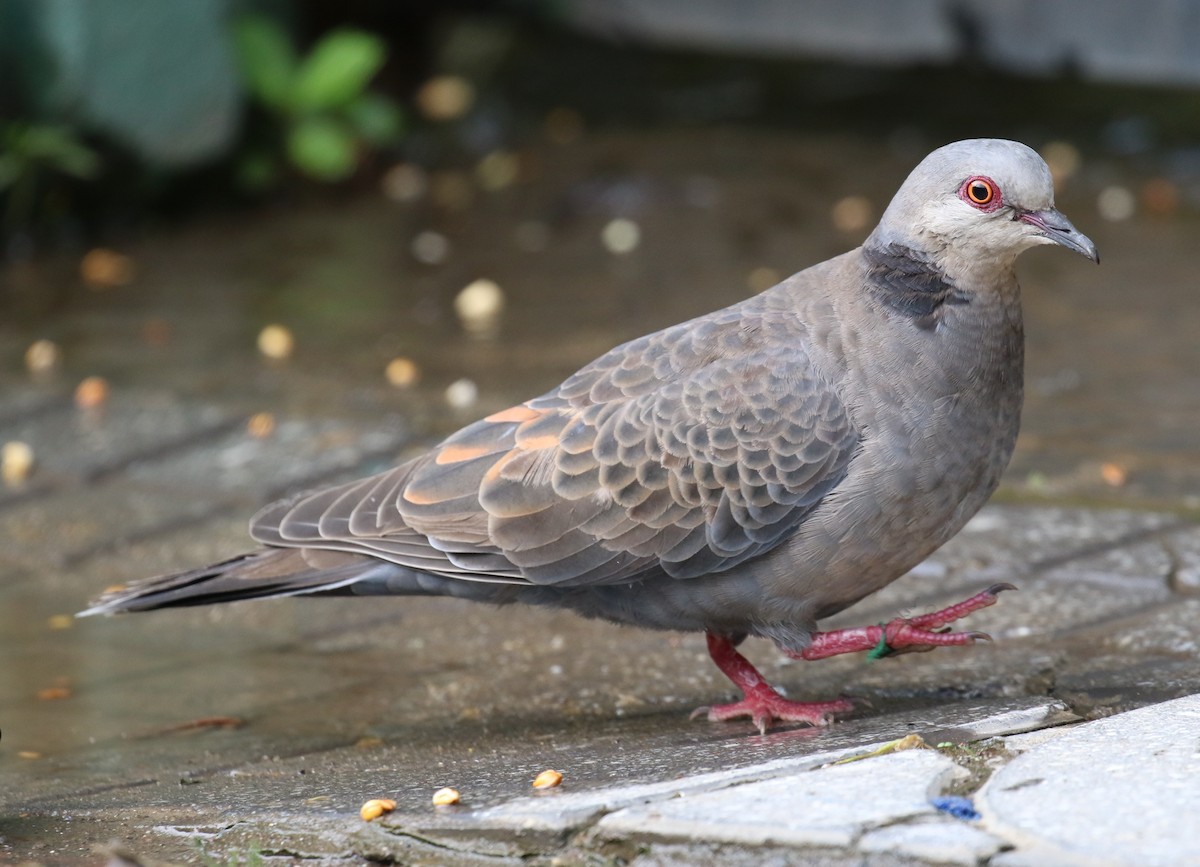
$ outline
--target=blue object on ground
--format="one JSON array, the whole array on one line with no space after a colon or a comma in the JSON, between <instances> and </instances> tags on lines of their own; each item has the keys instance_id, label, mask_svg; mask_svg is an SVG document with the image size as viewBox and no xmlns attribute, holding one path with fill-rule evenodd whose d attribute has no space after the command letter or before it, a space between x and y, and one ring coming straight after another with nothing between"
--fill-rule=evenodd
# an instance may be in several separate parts
<instances>
[{"instance_id":1,"label":"blue object on ground","mask_svg":"<svg viewBox=\"0 0 1200 867\"><path fill-rule=\"evenodd\" d=\"M931 800L931 804L938 810L959 819L973 821L982 817L975 808L971 799L959 796L941 796Z\"/></svg>"}]
</instances>

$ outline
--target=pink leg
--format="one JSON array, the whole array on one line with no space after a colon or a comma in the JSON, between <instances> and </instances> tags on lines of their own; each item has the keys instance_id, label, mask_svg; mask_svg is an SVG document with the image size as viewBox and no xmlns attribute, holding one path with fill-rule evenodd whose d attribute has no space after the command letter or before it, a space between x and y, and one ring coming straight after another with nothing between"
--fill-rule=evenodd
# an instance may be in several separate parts
<instances>
[{"instance_id":1,"label":"pink leg","mask_svg":"<svg viewBox=\"0 0 1200 867\"><path fill-rule=\"evenodd\" d=\"M815 726L827 725L831 721L833 714L853 710L853 701L842 699L824 702L792 702L779 695L745 657L739 653L728 636L709 632L706 637L711 658L744 694L743 700L734 703L697 709L693 716L706 712L709 720L720 721L741 717L750 717L763 735L773 720L805 722Z\"/></svg>"},{"instance_id":2,"label":"pink leg","mask_svg":"<svg viewBox=\"0 0 1200 867\"><path fill-rule=\"evenodd\" d=\"M909 618L896 618L886 624L815 633L809 646L799 653L789 653L792 657L812 660L867 650L873 658L899 653L930 650L937 646L965 645L991 638L982 632L951 632L944 630L947 625L975 611L995 603L1001 591L1017 589L1008 583L999 583L959 603L934 612ZM744 694L744 699L735 703L698 709L693 716L706 712L709 720L718 721L749 716L763 734L773 720L804 722L817 726L827 725L835 714L853 710L854 704L848 699L809 703L786 700L774 690L744 656L739 653L728 636L711 632L706 635L710 657Z\"/></svg>"},{"instance_id":3,"label":"pink leg","mask_svg":"<svg viewBox=\"0 0 1200 867\"><path fill-rule=\"evenodd\" d=\"M897 653L930 650L937 646L969 645L979 640L990 640L990 636L981 632L950 632L943 629L946 625L975 611L995 603L999 592L1016 589L1011 583L996 584L964 601L937 611L910 618L896 618L883 625L852 628L815 633L809 646L794 656L807 660L813 660L870 649L873 659Z\"/></svg>"}]
</instances>

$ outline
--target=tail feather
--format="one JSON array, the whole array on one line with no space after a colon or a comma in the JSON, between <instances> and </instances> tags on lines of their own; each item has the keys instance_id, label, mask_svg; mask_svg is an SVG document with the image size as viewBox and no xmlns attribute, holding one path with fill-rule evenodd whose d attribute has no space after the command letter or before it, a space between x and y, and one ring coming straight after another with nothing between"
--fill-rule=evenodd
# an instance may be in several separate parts
<instances>
[{"instance_id":1,"label":"tail feather","mask_svg":"<svg viewBox=\"0 0 1200 867\"><path fill-rule=\"evenodd\" d=\"M295 549L265 548L201 568L142 580L110 588L77 616L151 610L170 607L182 607L230 601L281 597L333 591L363 580L376 577L376 573L397 571L399 567L368 556L315 549Z\"/></svg>"}]
</instances>

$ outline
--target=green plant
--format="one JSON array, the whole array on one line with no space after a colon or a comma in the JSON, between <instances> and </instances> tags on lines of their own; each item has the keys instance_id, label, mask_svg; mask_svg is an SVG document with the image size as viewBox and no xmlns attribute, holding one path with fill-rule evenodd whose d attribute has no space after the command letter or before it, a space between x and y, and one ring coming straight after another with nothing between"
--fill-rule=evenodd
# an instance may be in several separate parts
<instances>
[{"instance_id":1,"label":"green plant","mask_svg":"<svg viewBox=\"0 0 1200 867\"><path fill-rule=\"evenodd\" d=\"M391 99L367 91L367 86L386 60L384 41L366 32L343 27L322 37L304 58L299 57L286 33L271 19L255 15L241 18L235 25L234 35L241 71L248 93L281 125L285 158L301 173L323 182L346 179L355 169L365 148L386 146L400 138L403 121L401 110ZM278 155L268 150L250 154L242 163L242 180L250 186L268 186L278 172Z\"/></svg>"},{"instance_id":2,"label":"green plant","mask_svg":"<svg viewBox=\"0 0 1200 867\"><path fill-rule=\"evenodd\" d=\"M6 199L3 224L6 229L29 225L33 220L42 189L60 176L89 180L98 173L101 163L97 154L79 140L77 133L65 126L14 120L0 127L0 195Z\"/></svg>"}]
</instances>

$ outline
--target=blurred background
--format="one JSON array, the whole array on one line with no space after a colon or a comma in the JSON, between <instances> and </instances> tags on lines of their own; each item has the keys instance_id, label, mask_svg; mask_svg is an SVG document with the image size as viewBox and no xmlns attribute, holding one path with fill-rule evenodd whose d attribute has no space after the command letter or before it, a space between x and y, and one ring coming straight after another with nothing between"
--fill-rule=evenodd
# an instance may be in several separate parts
<instances>
[{"instance_id":1,"label":"blurred background","mask_svg":"<svg viewBox=\"0 0 1200 867\"><path fill-rule=\"evenodd\" d=\"M1011 136L1040 149L1052 166L1064 208L1100 245L1106 264L1098 271L1038 253L1029 264L1031 414L1008 493L1162 502L1194 509L1192 447L1200 402L1190 252L1200 200L1200 3L1049 2L709 0L462 0L458 2L207 0L166 4L142 0L1 0L0 34L0 383L60 392L86 381L84 404L132 381L241 405L247 410L390 415L444 432L481 408L538 392L615 342L736 300L862 240L906 171L934 146L967 136ZM24 440L9 448L9 486L42 462Z\"/></svg>"},{"instance_id":2,"label":"blurred background","mask_svg":"<svg viewBox=\"0 0 1200 867\"><path fill-rule=\"evenodd\" d=\"M1022 257L1029 364L1023 432L997 500L1057 507L1022 511L1029 535L997 543L996 563L961 563L960 580L1016 580L1012 552L1055 547L1081 519L1067 507L1119 507L1131 534L1200 518L1200 314L1194 253L1200 245L1200 6L1196 0L453 0L179 0L0 0L0 794L0 842L91 834L101 843L178 800L168 815L208 822L181 784L222 779L242 761L383 742L422 761L494 750L496 732L512 732L516 751L590 717L597 732L627 711L670 743L736 736L680 722L681 713L728 690L704 659L703 639L623 631L549 612L457 608L454 600L410 600L396 606L291 602L178 611L111 621L72 619L106 585L229 556L245 548L245 519L270 498L380 470L480 416L542 392L616 343L739 300L862 241L909 170L934 146L975 135L1017 138L1042 152L1054 172L1059 207L1100 247L1102 266L1047 248ZM910 666L902 683L848 661L804 671L804 689L820 696L856 686L880 707L938 701L945 683L975 683L986 666L964 653L959 674ZM1200 592L1196 552L1154 549L1164 583L1182 595ZM1007 597L992 631L1018 652L1026 618ZM946 602L945 564L909 578L929 583L923 602ZM1031 591L1028 605L1077 624L1076 603L1042 603ZM261 794L240 796L255 810L279 796L268 762ZM102 817L91 831L58 819L60 808ZM1130 681L1161 682L1158 656ZM786 670L768 647L760 663L771 678ZM1040 667L1012 661L992 666L1004 677ZM1072 645L1089 662L1098 643L1086 633ZM341 799L311 810L349 809L358 779ZM1108 590L1079 596L1125 604Z\"/></svg>"}]
</instances>

